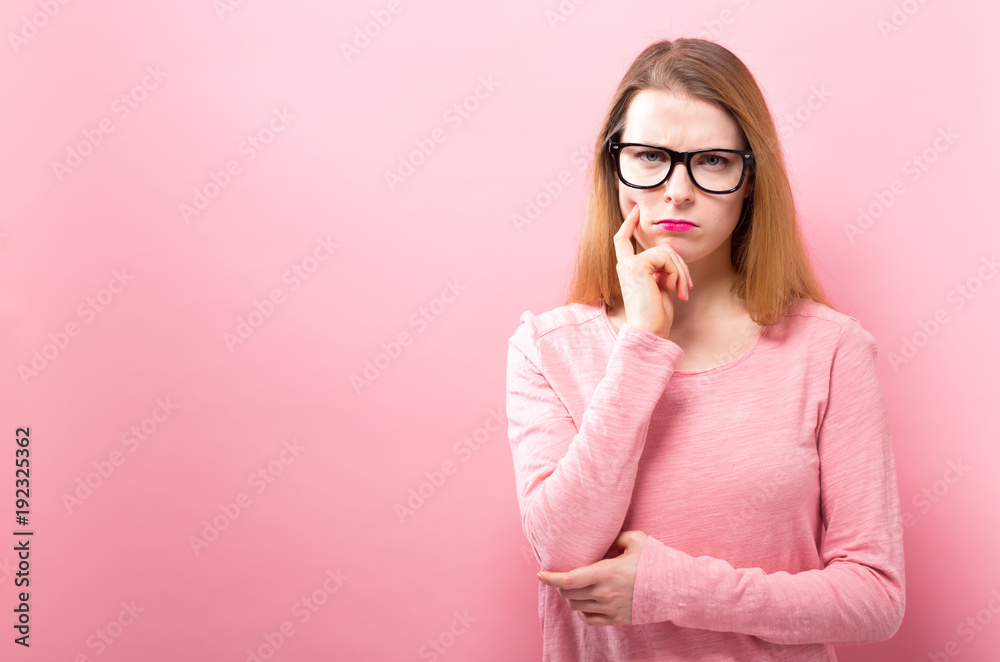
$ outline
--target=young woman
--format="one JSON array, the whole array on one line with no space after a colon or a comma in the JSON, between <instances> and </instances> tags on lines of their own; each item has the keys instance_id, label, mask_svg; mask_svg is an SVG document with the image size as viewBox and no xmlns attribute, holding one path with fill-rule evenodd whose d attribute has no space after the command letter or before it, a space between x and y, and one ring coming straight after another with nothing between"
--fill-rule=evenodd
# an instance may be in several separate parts
<instances>
[{"instance_id":1,"label":"young woman","mask_svg":"<svg viewBox=\"0 0 1000 662\"><path fill-rule=\"evenodd\" d=\"M507 414L523 528L540 564L539 609L546 661L640 660L834 661L833 644L858 644L889 639L898 628L905 608L902 529L890 430L876 366L876 342L856 319L832 309L814 275L797 226L794 205L776 130L762 93L746 66L724 47L697 38L653 43L632 64L617 89L596 144L591 197L571 295L564 306L536 315L526 311L508 344Z\"/></svg>"}]
</instances>

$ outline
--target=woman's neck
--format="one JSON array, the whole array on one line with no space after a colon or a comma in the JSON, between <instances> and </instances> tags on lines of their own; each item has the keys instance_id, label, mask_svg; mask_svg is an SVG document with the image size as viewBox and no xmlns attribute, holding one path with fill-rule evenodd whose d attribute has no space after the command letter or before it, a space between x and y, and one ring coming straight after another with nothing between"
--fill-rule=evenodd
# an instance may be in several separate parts
<instances>
[{"instance_id":1,"label":"woman's neck","mask_svg":"<svg viewBox=\"0 0 1000 662\"><path fill-rule=\"evenodd\" d=\"M675 292L670 292L671 298L674 308L674 326L683 327L696 327L703 323L709 323L720 318L731 318L734 314L745 311L745 306L737 295L731 291L736 275L729 258L728 251L716 251L715 253L688 265L694 285L689 292L689 301L681 301Z\"/></svg>"}]
</instances>

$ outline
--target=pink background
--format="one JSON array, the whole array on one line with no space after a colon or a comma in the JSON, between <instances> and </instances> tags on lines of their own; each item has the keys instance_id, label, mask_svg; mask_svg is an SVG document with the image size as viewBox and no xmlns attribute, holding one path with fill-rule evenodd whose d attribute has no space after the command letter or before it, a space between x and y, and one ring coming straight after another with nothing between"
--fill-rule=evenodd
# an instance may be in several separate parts
<instances>
[{"instance_id":1,"label":"pink background","mask_svg":"<svg viewBox=\"0 0 1000 662\"><path fill-rule=\"evenodd\" d=\"M68 2L15 0L0 10L2 87L0 259L0 434L3 438L0 650L4 659L133 661L266 659L503 661L540 659L536 568L521 531L503 409L507 342L524 310L540 312L562 304L581 227L586 159L615 86L633 58L654 39L712 36L739 55L759 79L782 131L803 225L820 275L839 309L856 316L878 341L905 512L908 606L899 634L886 644L837 648L843 661L958 659L984 662L1000 656L1000 615L988 610L994 590L1000 595L999 456L996 418L1000 280L986 265L1000 250L996 201L1000 150L996 3L718 0L710 2L351 2ZM16 566L13 461L18 426L31 427L31 648L13 644ZM369 383L355 387L370 361ZM858 226L859 207L874 215Z\"/></svg>"}]
</instances>

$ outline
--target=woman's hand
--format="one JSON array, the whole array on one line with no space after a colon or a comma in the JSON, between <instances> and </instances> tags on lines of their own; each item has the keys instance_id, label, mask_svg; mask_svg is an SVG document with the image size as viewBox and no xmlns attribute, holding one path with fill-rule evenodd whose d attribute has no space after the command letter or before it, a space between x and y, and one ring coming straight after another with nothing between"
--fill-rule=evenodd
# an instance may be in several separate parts
<instances>
[{"instance_id":1,"label":"woman's hand","mask_svg":"<svg viewBox=\"0 0 1000 662\"><path fill-rule=\"evenodd\" d=\"M566 572L540 572L539 577L543 583L558 589L561 596L567 599L570 608L580 612L580 616L588 625L618 625L631 623L633 594L640 554L648 536L642 531L626 531L619 534L611 549L621 548L625 551L620 555Z\"/></svg>"},{"instance_id":2,"label":"woman's hand","mask_svg":"<svg viewBox=\"0 0 1000 662\"><path fill-rule=\"evenodd\" d=\"M689 299L689 290L693 285L688 267L668 243L661 244L636 254L630 240L639 222L640 209L637 203L613 238L617 257L617 271L621 287L627 323L667 339L675 316L669 291L674 290L683 302Z\"/></svg>"}]
</instances>

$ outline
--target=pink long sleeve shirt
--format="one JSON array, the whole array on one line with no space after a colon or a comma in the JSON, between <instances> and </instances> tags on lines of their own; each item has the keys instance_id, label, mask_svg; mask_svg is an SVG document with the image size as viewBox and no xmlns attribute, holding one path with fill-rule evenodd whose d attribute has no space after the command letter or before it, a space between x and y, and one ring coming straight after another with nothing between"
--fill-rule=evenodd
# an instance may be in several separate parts
<instances>
[{"instance_id":1,"label":"pink long sleeve shirt","mask_svg":"<svg viewBox=\"0 0 1000 662\"><path fill-rule=\"evenodd\" d=\"M509 342L506 406L522 526L542 570L567 571L619 554L609 549L620 531L639 530L649 534L640 556L634 588L631 625L603 626L586 625L554 588L539 582L539 609L545 662L664 660L760 661L836 661L833 644L860 644L889 639L898 628L904 611L903 536L888 416L877 372L875 339L854 318L808 299L793 304L778 324L766 328L743 354L719 357L721 365L707 370L677 370L684 351L675 343L627 323L616 334L600 298L589 304L573 304L536 315L526 311Z\"/></svg>"}]
</instances>

